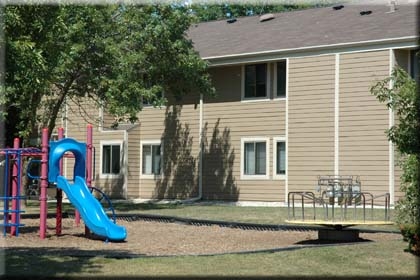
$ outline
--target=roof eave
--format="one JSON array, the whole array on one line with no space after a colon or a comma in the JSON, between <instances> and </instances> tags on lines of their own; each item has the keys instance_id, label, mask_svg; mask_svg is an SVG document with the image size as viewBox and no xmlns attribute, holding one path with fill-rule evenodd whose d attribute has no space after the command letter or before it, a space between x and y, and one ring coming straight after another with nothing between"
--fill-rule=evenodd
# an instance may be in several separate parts
<instances>
[{"instance_id":1,"label":"roof eave","mask_svg":"<svg viewBox=\"0 0 420 280\"><path fill-rule=\"evenodd\" d=\"M407 36L403 37L393 38L366 41L342 43L336 44L313 46L297 48L283 49L258 52L225 55L221 56L214 56L204 57L201 59L208 61L210 67L250 63L258 61L268 61L277 60L282 57L291 56L314 55L319 55L323 54L345 52L367 50L390 48L403 48L418 46L419 36Z\"/></svg>"}]
</instances>

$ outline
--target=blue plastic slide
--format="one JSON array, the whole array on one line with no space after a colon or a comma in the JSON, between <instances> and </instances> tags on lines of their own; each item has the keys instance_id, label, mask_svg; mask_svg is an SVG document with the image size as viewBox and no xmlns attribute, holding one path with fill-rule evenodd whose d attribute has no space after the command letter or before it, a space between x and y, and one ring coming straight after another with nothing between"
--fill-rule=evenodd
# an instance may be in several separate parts
<instances>
[{"instance_id":1,"label":"blue plastic slide","mask_svg":"<svg viewBox=\"0 0 420 280\"><path fill-rule=\"evenodd\" d=\"M107 238L113 241L121 241L125 239L127 235L125 227L114 224L112 220L107 215L99 202L90 192L84 179L79 176L75 176L75 180L74 184L70 184L66 178L62 176L57 176L57 186L65 192L70 201L80 213L84 222L89 229L96 234Z\"/></svg>"}]
</instances>

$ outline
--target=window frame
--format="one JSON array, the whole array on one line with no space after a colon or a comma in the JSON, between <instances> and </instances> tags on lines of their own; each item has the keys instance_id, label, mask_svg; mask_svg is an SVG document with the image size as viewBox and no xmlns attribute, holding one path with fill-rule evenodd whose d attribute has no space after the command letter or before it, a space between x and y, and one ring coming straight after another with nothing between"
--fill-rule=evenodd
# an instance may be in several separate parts
<instances>
[{"instance_id":1,"label":"window frame","mask_svg":"<svg viewBox=\"0 0 420 280\"><path fill-rule=\"evenodd\" d=\"M288 155L286 137L282 136L281 136L277 137L273 137L273 179L281 180L285 180L288 172L287 168L288 166ZM277 144L279 142L284 142L285 144L285 174L277 174L277 155L278 157Z\"/></svg>"},{"instance_id":2,"label":"window frame","mask_svg":"<svg viewBox=\"0 0 420 280\"><path fill-rule=\"evenodd\" d=\"M163 173L163 141L159 140L143 140L141 141L140 142L140 178L143 179L158 179L162 177ZM143 173L143 146L146 145L160 145L160 173L158 174L147 174Z\"/></svg>"},{"instance_id":3,"label":"window frame","mask_svg":"<svg viewBox=\"0 0 420 280\"><path fill-rule=\"evenodd\" d=\"M99 176L101 179L114 178L119 178L122 174L122 165L124 156L123 153L123 141L119 140L101 140L100 143L100 171ZM119 168L119 172L118 174L108 173L103 173L103 167L104 153L103 147L106 146L119 146L120 148Z\"/></svg>"},{"instance_id":4,"label":"window frame","mask_svg":"<svg viewBox=\"0 0 420 280\"><path fill-rule=\"evenodd\" d=\"M241 163L240 165L241 171L240 175L241 179L246 180L265 180L269 179L270 169L270 164L269 166L270 160L270 139L267 137L244 137L246 138L241 138ZM265 174L258 175L256 174L251 175L249 174L245 174L245 143L255 143L258 142L265 142L266 146L265 161L266 167Z\"/></svg>"},{"instance_id":5,"label":"window frame","mask_svg":"<svg viewBox=\"0 0 420 280\"><path fill-rule=\"evenodd\" d=\"M286 100L288 96L288 86L289 64L289 60L288 58L277 61L274 65L274 69L273 78L274 79L273 86L273 99L280 100ZM277 73L278 75L278 63L280 62L285 62L285 96L277 96L278 84Z\"/></svg>"},{"instance_id":6,"label":"window frame","mask_svg":"<svg viewBox=\"0 0 420 280\"><path fill-rule=\"evenodd\" d=\"M270 66L271 64L263 62L264 63L254 63L246 64L242 65L241 70L241 101L249 102L250 101L265 101L270 100L270 90L271 86L270 81L271 72L271 68ZM259 65L263 65L261 64L265 65L266 69L266 77L265 81L266 89L266 93L264 97L247 97L245 96L246 88L246 67L248 66Z\"/></svg>"}]
</instances>

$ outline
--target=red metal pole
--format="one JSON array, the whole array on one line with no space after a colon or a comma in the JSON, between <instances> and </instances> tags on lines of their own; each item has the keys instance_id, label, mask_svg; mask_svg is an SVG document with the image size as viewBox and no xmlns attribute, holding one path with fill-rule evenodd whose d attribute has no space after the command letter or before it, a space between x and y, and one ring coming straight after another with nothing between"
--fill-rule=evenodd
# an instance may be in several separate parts
<instances>
[{"instance_id":1,"label":"red metal pole","mask_svg":"<svg viewBox=\"0 0 420 280\"><path fill-rule=\"evenodd\" d=\"M93 134L93 128L91 124L88 124L87 127L87 160L86 164L87 170L86 179L88 187L91 187L92 185L92 170L93 146L92 142Z\"/></svg>"},{"instance_id":2,"label":"red metal pole","mask_svg":"<svg viewBox=\"0 0 420 280\"><path fill-rule=\"evenodd\" d=\"M41 186L40 203L40 239L44 239L46 234L47 208L47 198L48 176L48 129L44 128L42 131L42 142L41 146L42 148L41 171L41 181L40 188Z\"/></svg>"},{"instance_id":3,"label":"red metal pole","mask_svg":"<svg viewBox=\"0 0 420 280\"><path fill-rule=\"evenodd\" d=\"M86 174L86 178L87 186L90 187L92 186L92 153L93 147L92 143L93 133L93 128L91 124L87 124L87 147L86 166L87 170ZM85 225L85 235L89 235L90 231Z\"/></svg>"},{"instance_id":4,"label":"red metal pole","mask_svg":"<svg viewBox=\"0 0 420 280\"><path fill-rule=\"evenodd\" d=\"M61 235L62 231L62 197L63 199L62 191L61 189L57 187L56 192L56 197L57 201L56 208L56 235ZM64 128L60 127L58 130L58 139L60 140L64 138ZM63 159L60 159L59 164L60 175L64 174L63 173Z\"/></svg>"},{"instance_id":5,"label":"red metal pole","mask_svg":"<svg viewBox=\"0 0 420 280\"><path fill-rule=\"evenodd\" d=\"M13 158L12 179L12 208L11 221L12 225L11 228L11 232L10 232L12 236L16 236L16 228L17 216L18 204L17 206L18 200L18 169L18 154L16 153L17 154L13 154ZM13 147L16 151L20 148L20 143L19 138L15 138Z\"/></svg>"}]
</instances>

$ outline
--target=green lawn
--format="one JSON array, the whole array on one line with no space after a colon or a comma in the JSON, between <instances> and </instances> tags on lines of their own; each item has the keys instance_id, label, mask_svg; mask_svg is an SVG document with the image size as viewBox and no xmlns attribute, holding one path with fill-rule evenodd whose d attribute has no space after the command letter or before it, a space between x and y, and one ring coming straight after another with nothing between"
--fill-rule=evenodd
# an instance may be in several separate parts
<instances>
[{"instance_id":1,"label":"green lawn","mask_svg":"<svg viewBox=\"0 0 420 280\"><path fill-rule=\"evenodd\" d=\"M6 272L8 276L44 276L65 277L92 276L96 277L103 276L219 276L286 276L290 277L305 276L341 276L345 277L352 276L391 276L403 279L417 275L416 269L419 259L410 254L403 251L406 245L402 240L383 243L368 243L353 245L321 247L271 253L239 254L231 254L215 256L154 257L127 259L116 259L96 257L71 257L67 256L57 257L46 252L39 255L33 255L26 253L18 253L6 256Z\"/></svg>"},{"instance_id":2,"label":"green lawn","mask_svg":"<svg viewBox=\"0 0 420 280\"><path fill-rule=\"evenodd\" d=\"M404 251L408 244L402 240L372 243L362 243L349 245L308 248L270 253L231 254L211 256L147 257L124 259L118 259L99 257L81 257L69 256L64 249L60 256L46 248L39 254L35 255L31 252L19 251L5 256L5 268L7 276L51 276L55 277L104 276L176 276L189 277L199 276L283 276L287 277L310 276L341 276L345 277L376 276L389 276L401 278L413 277L418 274L417 270L419 258ZM214 220L271 224L283 224L287 216L287 208L275 207L238 207L226 205L138 204L115 203L116 212L121 214L128 213L141 213ZM28 213L39 213L39 204L30 201L24 210ZM48 206L49 212L54 213L55 204L50 202ZM72 205L64 204L64 211L73 211ZM396 226L384 226L378 228L391 229L396 229Z\"/></svg>"},{"instance_id":3,"label":"green lawn","mask_svg":"<svg viewBox=\"0 0 420 280\"><path fill-rule=\"evenodd\" d=\"M288 211L287 207L275 207L245 206L241 207L224 204L209 205L193 204L179 204L169 203L163 204L141 203L137 204L129 203L113 203L116 214L150 214L171 216L176 217L226 221L237 222L267 224L284 224L288 217ZM24 207L25 213L39 213L39 202L35 201L28 201L28 205ZM361 225L356 228L371 229L398 230L397 225L369 226ZM373 214L373 220L384 220L384 209L374 209ZM73 213L74 209L71 204L63 203L63 211ZM48 207L49 213L55 213L56 203L49 202ZM309 219L312 214L311 210L306 210L305 216ZM357 217L362 217L362 210L357 208ZM322 217L322 208L317 209L319 217ZM352 208L347 211L350 218L353 215ZM369 219L371 215L370 210L366 210L366 215ZM296 208L296 216L300 216L300 210ZM339 217L340 209L336 210L336 217ZM393 211L391 209L391 221Z\"/></svg>"}]
</instances>

